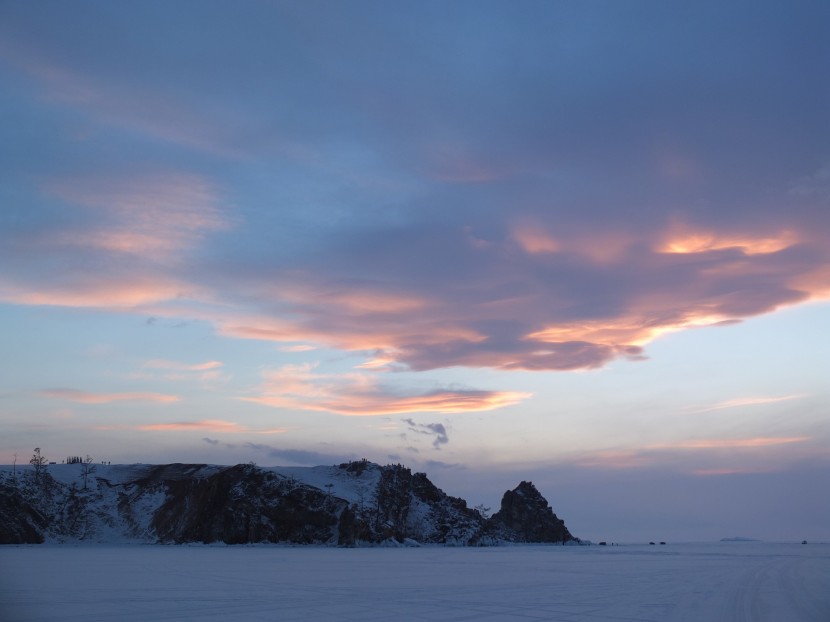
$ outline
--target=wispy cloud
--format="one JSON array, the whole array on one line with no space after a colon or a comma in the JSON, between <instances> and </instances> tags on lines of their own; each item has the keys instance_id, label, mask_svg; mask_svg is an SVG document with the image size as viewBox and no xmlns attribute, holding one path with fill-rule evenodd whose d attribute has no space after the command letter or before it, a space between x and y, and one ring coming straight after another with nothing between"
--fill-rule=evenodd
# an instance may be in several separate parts
<instances>
[{"instance_id":1,"label":"wispy cloud","mask_svg":"<svg viewBox=\"0 0 830 622\"><path fill-rule=\"evenodd\" d=\"M685 471L700 475L708 475L771 472L780 467L780 455L769 452L785 451L789 447L808 443L813 439L808 436L761 436L745 438L717 438L691 439L627 448L612 449L601 451L591 451L569 458L566 462L580 467L615 470L653 468L659 465L665 469ZM798 455L803 456L804 450L799 448Z\"/></svg>"},{"instance_id":2,"label":"wispy cloud","mask_svg":"<svg viewBox=\"0 0 830 622\"><path fill-rule=\"evenodd\" d=\"M719 402L703 407L695 407L689 408L693 412L705 412L750 406L755 406L778 403L802 399L808 396L804 394L792 394L794 395L749 397L737 398Z\"/></svg>"},{"instance_id":3,"label":"wispy cloud","mask_svg":"<svg viewBox=\"0 0 830 622\"><path fill-rule=\"evenodd\" d=\"M294 353L312 351L316 349L316 346L305 344L296 344L294 345L288 345L280 347L280 351Z\"/></svg>"},{"instance_id":4,"label":"wispy cloud","mask_svg":"<svg viewBox=\"0 0 830 622\"><path fill-rule=\"evenodd\" d=\"M111 80L102 80L88 72L78 71L62 58L48 56L31 41L18 39L5 41L0 48L0 58L23 70L42 84L46 98L56 103L71 106L91 113L105 125L119 127L177 145L194 148L211 153L232 156L238 153L223 139L217 126L206 121L192 106L173 98L169 92L164 93L147 87L142 88L124 81L115 89Z\"/></svg>"},{"instance_id":5,"label":"wispy cloud","mask_svg":"<svg viewBox=\"0 0 830 622\"><path fill-rule=\"evenodd\" d=\"M143 364L143 368L190 372L199 372L219 369L223 367L223 363L218 361L209 361L201 363L190 364L161 359L152 359Z\"/></svg>"},{"instance_id":6,"label":"wispy cloud","mask_svg":"<svg viewBox=\"0 0 830 622\"><path fill-rule=\"evenodd\" d=\"M582 467L606 469L633 469L651 465L654 461L653 457L642 451L636 450L607 450L609 451L592 452L576 458L572 460L572 463Z\"/></svg>"},{"instance_id":7,"label":"wispy cloud","mask_svg":"<svg viewBox=\"0 0 830 622\"><path fill-rule=\"evenodd\" d=\"M179 396L173 395L149 392L98 393L80 390L63 388L57 388L53 389L46 389L40 392L41 394L51 398L87 404L103 404L124 401L145 401L168 404L176 402L180 400Z\"/></svg>"},{"instance_id":8,"label":"wispy cloud","mask_svg":"<svg viewBox=\"0 0 830 622\"><path fill-rule=\"evenodd\" d=\"M690 440L667 444L651 445L650 449L664 450L669 449L693 450L763 448L796 443L802 443L811 440L809 436L794 436L790 437L762 437L731 439L725 438Z\"/></svg>"},{"instance_id":9,"label":"wispy cloud","mask_svg":"<svg viewBox=\"0 0 830 622\"><path fill-rule=\"evenodd\" d=\"M143 431L200 431L223 432L240 432L247 431L243 427L236 423L222 420L203 420L194 422L182 422L150 424L138 426L136 429Z\"/></svg>"},{"instance_id":10,"label":"wispy cloud","mask_svg":"<svg viewBox=\"0 0 830 622\"><path fill-rule=\"evenodd\" d=\"M177 172L154 174L78 176L52 179L40 191L52 201L58 200L64 208L60 220L46 219L39 228L13 232L13 241L0 256L19 268L0 276L0 300L20 304L135 310L145 305L169 302L210 300L209 288L199 285L180 269L182 259L202 242L209 233L228 228L229 220L218 205L218 192L208 180L197 175Z\"/></svg>"},{"instance_id":11,"label":"wispy cloud","mask_svg":"<svg viewBox=\"0 0 830 622\"><path fill-rule=\"evenodd\" d=\"M207 386L212 386L230 377L222 371L224 364L220 361L207 361L200 363L187 363L162 359L151 359L142 364L141 370L132 376L143 379L154 379L159 378L170 381L198 381Z\"/></svg>"},{"instance_id":12,"label":"wispy cloud","mask_svg":"<svg viewBox=\"0 0 830 622\"><path fill-rule=\"evenodd\" d=\"M351 416L366 416L422 412L453 413L487 411L515 404L529 397L527 393L471 390L467 389L436 389L425 393L409 394L394 391L381 386L374 375L355 373L338 375L314 373L314 365L287 365L277 370L266 373L261 395L241 399L274 407L292 409L322 411Z\"/></svg>"},{"instance_id":13,"label":"wispy cloud","mask_svg":"<svg viewBox=\"0 0 830 622\"><path fill-rule=\"evenodd\" d=\"M98 217L73 231L65 231L54 235L54 245L98 248L108 252L145 256L152 253L156 259L173 257L194 245L208 232L227 228L229 224L217 206L217 192L211 183L199 176L181 173L167 173L117 178L96 177L59 179L49 183L47 191L64 201L94 213Z\"/></svg>"},{"instance_id":14,"label":"wispy cloud","mask_svg":"<svg viewBox=\"0 0 830 622\"><path fill-rule=\"evenodd\" d=\"M36 288L31 284L16 283L0 276L0 299L13 304L114 309L135 309L145 305L186 297L199 298L201 294L193 286L178 280L137 270L124 275L114 274L72 274L68 282L61 283L45 280Z\"/></svg>"},{"instance_id":15,"label":"wispy cloud","mask_svg":"<svg viewBox=\"0 0 830 622\"><path fill-rule=\"evenodd\" d=\"M734 475L749 475L770 472L772 469L760 467L758 468L710 468L696 469L692 471L692 474L706 477L710 477Z\"/></svg>"}]
</instances>

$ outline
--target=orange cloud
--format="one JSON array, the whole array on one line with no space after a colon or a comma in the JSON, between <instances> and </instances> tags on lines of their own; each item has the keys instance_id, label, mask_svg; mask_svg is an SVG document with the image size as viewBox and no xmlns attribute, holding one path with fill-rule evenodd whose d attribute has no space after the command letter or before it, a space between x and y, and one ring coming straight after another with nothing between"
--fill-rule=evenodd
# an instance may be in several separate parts
<instances>
[{"instance_id":1,"label":"orange cloud","mask_svg":"<svg viewBox=\"0 0 830 622\"><path fill-rule=\"evenodd\" d=\"M538 227L529 225L521 225L513 229L513 237L526 253L533 254L554 253L562 249L561 245L558 241Z\"/></svg>"},{"instance_id":2,"label":"orange cloud","mask_svg":"<svg viewBox=\"0 0 830 622\"><path fill-rule=\"evenodd\" d=\"M531 333L526 336L527 340L551 343L555 343L579 341L609 345L644 345L668 330L664 327L645 325L641 322L633 321L595 320L593 321L565 322L551 325L539 331Z\"/></svg>"},{"instance_id":3,"label":"orange cloud","mask_svg":"<svg viewBox=\"0 0 830 622\"><path fill-rule=\"evenodd\" d=\"M488 411L515 404L531 396L527 393L449 389L409 395L390 391L379 386L375 376L354 373L342 375L315 374L313 365L288 366L266 373L266 380L261 396L239 398L272 407L329 412L350 416L366 416L426 412L453 413Z\"/></svg>"},{"instance_id":4,"label":"orange cloud","mask_svg":"<svg viewBox=\"0 0 830 622\"><path fill-rule=\"evenodd\" d=\"M797 243L799 239L795 232L787 230L768 236L732 235L709 231L695 230L688 228L682 227L667 236L658 248L658 252L680 254L700 253L728 249L738 249L749 255L776 253Z\"/></svg>"},{"instance_id":5,"label":"orange cloud","mask_svg":"<svg viewBox=\"0 0 830 622\"><path fill-rule=\"evenodd\" d=\"M52 398L87 404L102 404L123 401L147 401L159 403L173 403L180 400L179 396L165 394L140 392L116 393L96 393L72 389L50 389L41 391L42 394Z\"/></svg>"}]
</instances>

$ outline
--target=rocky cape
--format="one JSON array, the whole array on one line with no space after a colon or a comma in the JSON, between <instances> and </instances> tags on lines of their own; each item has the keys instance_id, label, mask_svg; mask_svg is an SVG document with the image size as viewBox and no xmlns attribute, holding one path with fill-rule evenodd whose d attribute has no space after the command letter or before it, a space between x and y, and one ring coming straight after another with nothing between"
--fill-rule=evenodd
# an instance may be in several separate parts
<instances>
[{"instance_id":1,"label":"rocky cape","mask_svg":"<svg viewBox=\"0 0 830 622\"><path fill-rule=\"evenodd\" d=\"M45 466L38 474L30 467L0 471L0 544L55 542L223 543L230 544L270 543L354 546L361 544L437 544L463 546L492 545L504 543L578 543L531 482L524 482L504 495L500 509L491 516L472 508L462 499L446 495L422 473L413 473L403 465L379 465L363 460L333 466L264 468L249 464L226 466L187 464L153 465L102 465L66 464Z\"/></svg>"}]
</instances>

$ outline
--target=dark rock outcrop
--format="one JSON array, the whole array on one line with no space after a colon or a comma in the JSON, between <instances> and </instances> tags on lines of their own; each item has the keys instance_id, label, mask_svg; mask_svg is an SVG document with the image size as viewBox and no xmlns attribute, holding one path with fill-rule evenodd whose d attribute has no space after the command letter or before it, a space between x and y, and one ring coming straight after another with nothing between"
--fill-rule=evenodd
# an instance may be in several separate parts
<instances>
[{"instance_id":1,"label":"dark rock outcrop","mask_svg":"<svg viewBox=\"0 0 830 622\"><path fill-rule=\"evenodd\" d=\"M375 514L370 517L374 541L394 540L398 541L413 540L424 543L435 543L457 545L479 544L483 532L484 520L480 514L469 508L464 500L446 494L432 483L424 473L413 473L403 465L388 465L380 468L380 478L375 496Z\"/></svg>"},{"instance_id":2,"label":"dark rock outcrop","mask_svg":"<svg viewBox=\"0 0 830 622\"><path fill-rule=\"evenodd\" d=\"M565 526L564 521L558 518L548 503L531 482L523 481L513 490L505 492L501 502L500 510L492 516L489 522L494 533L502 539L515 542L564 543L575 539Z\"/></svg>"},{"instance_id":3,"label":"dark rock outcrop","mask_svg":"<svg viewBox=\"0 0 830 622\"><path fill-rule=\"evenodd\" d=\"M337 515L347 506L342 500L330 498L319 490L306 486L291 486L272 472L263 471L249 465L237 465L205 478L166 481L166 499L153 515L152 526L159 541L176 543L191 542L239 544L256 542L327 543L336 537Z\"/></svg>"}]
</instances>

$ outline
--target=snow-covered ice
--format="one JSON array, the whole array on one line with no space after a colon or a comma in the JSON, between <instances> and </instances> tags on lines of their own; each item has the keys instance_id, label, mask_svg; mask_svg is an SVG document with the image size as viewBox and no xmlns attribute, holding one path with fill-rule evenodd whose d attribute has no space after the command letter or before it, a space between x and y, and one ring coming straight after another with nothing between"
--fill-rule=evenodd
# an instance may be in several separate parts
<instances>
[{"instance_id":1,"label":"snow-covered ice","mask_svg":"<svg viewBox=\"0 0 830 622\"><path fill-rule=\"evenodd\" d=\"M614 620L668 622L827 622L830 618L830 544L717 543L702 545L591 547L528 546L481 548L448 548L442 547L349 549L318 547L125 545L121 546L8 546L0 548L0 619L5 622L188 621L284 621L401 620L446 621L549 620L572 622Z\"/></svg>"}]
</instances>

